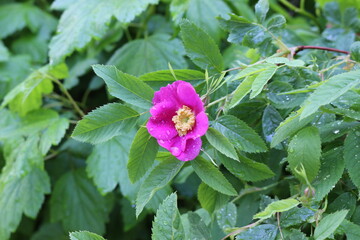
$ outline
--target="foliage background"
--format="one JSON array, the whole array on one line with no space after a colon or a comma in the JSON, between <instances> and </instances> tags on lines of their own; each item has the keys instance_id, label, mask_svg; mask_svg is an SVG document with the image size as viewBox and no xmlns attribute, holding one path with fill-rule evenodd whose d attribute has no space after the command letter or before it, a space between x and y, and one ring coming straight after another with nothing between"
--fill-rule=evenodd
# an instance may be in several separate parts
<instances>
[{"instance_id":1,"label":"foliage background","mask_svg":"<svg viewBox=\"0 0 360 240\"><path fill-rule=\"evenodd\" d=\"M0 239L57 239L73 239L109 239L198 239L221 239L230 233L238 239L356 239L360 238L359 177L359 72L360 47L358 42L360 29L359 13L360 5L356 0L326 1L289 1L185 0L75 0L38 0L22 1L2 0L0 4L0 148ZM175 80L174 75L178 79L187 80L195 86L199 94L205 96L211 127L203 140L203 151L197 159L186 163L180 162L159 147L143 126L148 117L153 92ZM304 50L296 48L303 45L320 46L351 52L351 56L333 51Z\"/></svg>"}]
</instances>

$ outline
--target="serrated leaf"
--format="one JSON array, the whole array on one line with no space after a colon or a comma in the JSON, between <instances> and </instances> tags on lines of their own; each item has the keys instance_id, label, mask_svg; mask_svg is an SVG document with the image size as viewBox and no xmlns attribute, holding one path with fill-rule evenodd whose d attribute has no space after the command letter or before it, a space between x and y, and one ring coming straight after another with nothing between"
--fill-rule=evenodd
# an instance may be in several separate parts
<instances>
[{"instance_id":1,"label":"serrated leaf","mask_svg":"<svg viewBox=\"0 0 360 240\"><path fill-rule=\"evenodd\" d=\"M307 179L311 182L316 176L320 168L321 143L318 129L315 127L307 127L298 132L292 139L289 144L287 161L289 162L290 169L292 170L293 174L297 176L301 181L305 182L305 180L298 174L296 170L300 171L303 166L306 173Z\"/></svg>"},{"instance_id":2,"label":"serrated leaf","mask_svg":"<svg viewBox=\"0 0 360 240\"><path fill-rule=\"evenodd\" d=\"M277 233L277 226L276 226L272 224L263 224L247 230L248 231L243 232L236 236L236 240L259 240L257 239L275 240Z\"/></svg>"},{"instance_id":3,"label":"serrated leaf","mask_svg":"<svg viewBox=\"0 0 360 240\"><path fill-rule=\"evenodd\" d=\"M63 226L66 231L72 231L80 229L88 230L100 234L105 233L105 223L107 219L109 210L106 205L106 201L100 194L92 184L90 180L86 177L86 173L82 168L77 170L73 170L66 173L56 182L50 201L50 213L52 221L61 221Z\"/></svg>"},{"instance_id":4,"label":"serrated leaf","mask_svg":"<svg viewBox=\"0 0 360 240\"><path fill-rule=\"evenodd\" d=\"M276 130L273 139L272 137L271 147L274 147L283 141L287 138L290 137L305 126L312 121L315 116L316 115L311 115L303 119L300 119L300 114L301 116L302 109L300 109L296 112L294 112L287 117L279 126Z\"/></svg>"},{"instance_id":5,"label":"serrated leaf","mask_svg":"<svg viewBox=\"0 0 360 240\"><path fill-rule=\"evenodd\" d=\"M301 224L307 220L311 217L316 213L308 208L304 207L299 208L297 207L295 208L293 208L287 211L282 213L281 216L280 223L282 227L287 228L292 226L296 226Z\"/></svg>"},{"instance_id":6,"label":"serrated leaf","mask_svg":"<svg viewBox=\"0 0 360 240\"><path fill-rule=\"evenodd\" d=\"M342 136L351 130L359 126L360 122L355 121L351 122L346 122L342 120L338 120L340 121L334 121L321 126L319 126L321 141L324 143L333 141L333 140Z\"/></svg>"},{"instance_id":7,"label":"serrated leaf","mask_svg":"<svg viewBox=\"0 0 360 240\"><path fill-rule=\"evenodd\" d=\"M150 174L146 178L140 188L137 196L136 203L136 216L139 216L145 206L150 200L156 192L166 186L176 175L180 170L184 163L184 162L180 161L173 157L171 157L165 160L164 160L152 170Z\"/></svg>"},{"instance_id":8,"label":"serrated leaf","mask_svg":"<svg viewBox=\"0 0 360 240\"><path fill-rule=\"evenodd\" d=\"M359 164L360 158L359 152L360 146L360 131L355 129L354 129L349 132L349 133L346 138L344 144L344 156L345 166L347 169L350 177L352 181L356 186L359 190L360 186L360 178L359 174L360 168Z\"/></svg>"},{"instance_id":9,"label":"serrated leaf","mask_svg":"<svg viewBox=\"0 0 360 240\"><path fill-rule=\"evenodd\" d=\"M252 85L251 88L252 91L250 95L250 98L253 98L257 96L262 90L265 85L272 77L275 73L278 68L276 67L278 66L273 65L272 67L268 68L260 73L254 80Z\"/></svg>"},{"instance_id":10,"label":"serrated leaf","mask_svg":"<svg viewBox=\"0 0 360 240\"><path fill-rule=\"evenodd\" d=\"M265 70L274 66L274 64L264 63L260 64L258 64L246 67L246 68L242 70L234 76L233 80L235 80L243 78L251 75L258 74Z\"/></svg>"},{"instance_id":11,"label":"serrated leaf","mask_svg":"<svg viewBox=\"0 0 360 240\"><path fill-rule=\"evenodd\" d=\"M191 161L191 164L194 169L196 173L203 182L215 190L226 195L232 196L236 196L237 192L220 171L220 170L216 168L213 164L208 161L200 156L198 156L195 160Z\"/></svg>"},{"instance_id":12,"label":"serrated leaf","mask_svg":"<svg viewBox=\"0 0 360 240\"><path fill-rule=\"evenodd\" d=\"M360 62L360 41L356 41L358 42L354 42L350 47L350 53L351 59L355 61Z\"/></svg>"},{"instance_id":13,"label":"serrated leaf","mask_svg":"<svg viewBox=\"0 0 360 240\"><path fill-rule=\"evenodd\" d=\"M205 32L193 23L185 19L180 25L181 31L181 35L184 45L187 54L194 63L198 66L203 69L207 69L211 72L221 72L224 66L223 59L221 55L218 47L212 38Z\"/></svg>"},{"instance_id":14,"label":"serrated leaf","mask_svg":"<svg viewBox=\"0 0 360 240\"><path fill-rule=\"evenodd\" d=\"M94 233L93 233L86 231L80 231L78 232L71 232L70 235L70 240L105 240L104 238Z\"/></svg>"},{"instance_id":15,"label":"serrated leaf","mask_svg":"<svg viewBox=\"0 0 360 240\"><path fill-rule=\"evenodd\" d=\"M222 230L226 230L224 229L235 227L237 218L237 209L235 204L231 202L230 202L223 207L217 211L216 215L216 219L219 226Z\"/></svg>"},{"instance_id":16,"label":"serrated leaf","mask_svg":"<svg viewBox=\"0 0 360 240\"><path fill-rule=\"evenodd\" d=\"M356 240L360 238L360 226L344 219L340 227L338 228L342 228L345 233L347 238L345 239L350 240Z\"/></svg>"},{"instance_id":17,"label":"serrated leaf","mask_svg":"<svg viewBox=\"0 0 360 240\"><path fill-rule=\"evenodd\" d=\"M61 16L57 31L57 35L53 37L50 43L50 50L49 54L51 63L57 63L62 61L66 56L70 55L73 51L82 49L93 39L100 39L105 36L111 19L114 15L118 21L126 23L131 21L139 14L146 9L149 4L156 4L159 0L141 0L137 1L117 0L102 1L92 0L79 0L69 6Z\"/></svg>"},{"instance_id":18,"label":"serrated leaf","mask_svg":"<svg viewBox=\"0 0 360 240\"><path fill-rule=\"evenodd\" d=\"M202 208L206 209L210 214L220 208L227 203L230 197L221 193L220 193L207 185L203 182L199 185L198 192L198 199Z\"/></svg>"},{"instance_id":19,"label":"serrated leaf","mask_svg":"<svg viewBox=\"0 0 360 240\"><path fill-rule=\"evenodd\" d=\"M267 142L271 142L274 135L276 129L280 124L283 120L283 119L280 114L273 106L269 105L265 108L262 118L262 126L263 134Z\"/></svg>"},{"instance_id":20,"label":"serrated leaf","mask_svg":"<svg viewBox=\"0 0 360 240\"><path fill-rule=\"evenodd\" d=\"M185 235L180 216L177 206L177 194L173 193L167 197L159 207L159 209L157 210L152 229L152 239L161 240L173 239L174 240L180 240L184 239Z\"/></svg>"},{"instance_id":21,"label":"serrated leaf","mask_svg":"<svg viewBox=\"0 0 360 240\"><path fill-rule=\"evenodd\" d=\"M233 116L229 115L225 115L220 117L212 123L212 126L226 137L233 143L235 147L239 148L241 151L250 152L263 152L267 151L266 145L259 135L251 128L244 122L237 118Z\"/></svg>"},{"instance_id":22,"label":"serrated leaf","mask_svg":"<svg viewBox=\"0 0 360 240\"><path fill-rule=\"evenodd\" d=\"M107 65L94 65L93 69L96 74L104 80L108 88L110 94L122 100L139 107L149 109L152 105L152 100L154 92L148 85L137 78L131 75L122 72L118 70L115 66Z\"/></svg>"},{"instance_id":23,"label":"serrated leaf","mask_svg":"<svg viewBox=\"0 0 360 240\"><path fill-rule=\"evenodd\" d=\"M341 148L335 148L327 152L322 156L320 170L318 175L314 181L313 186L315 189L315 197L316 201L321 201L330 191L330 190L334 188L336 183L338 182L342 175L344 171L344 165L343 152Z\"/></svg>"},{"instance_id":24,"label":"serrated leaf","mask_svg":"<svg viewBox=\"0 0 360 240\"><path fill-rule=\"evenodd\" d=\"M222 163L225 167L227 169L235 176L242 180L255 182L270 178L274 176L275 175L271 169L266 165L262 163L256 162L242 155L238 155L239 159L239 162L231 159L225 156L226 155L219 154L219 158Z\"/></svg>"},{"instance_id":25,"label":"serrated leaf","mask_svg":"<svg viewBox=\"0 0 360 240\"><path fill-rule=\"evenodd\" d=\"M21 83L14 88L5 96L4 100L0 106L3 107L9 105L10 109L18 113L23 116L27 113L33 110L39 109L42 104L42 95L51 93L53 90L52 78L60 79L66 77L68 73L67 68L65 64L61 64L56 66L51 66L47 65L37 70L32 73Z\"/></svg>"},{"instance_id":26,"label":"serrated leaf","mask_svg":"<svg viewBox=\"0 0 360 240\"><path fill-rule=\"evenodd\" d=\"M345 218L348 212L348 210L344 210L331 214L330 214L326 216L321 220L319 224L315 229L314 236L315 240L323 240L330 236L340 225Z\"/></svg>"},{"instance_id":27,"label":"serrated leaf","mask_svg":"<svg viewBox=\"0 0 360 240\"><path fill-rule=\"evenodd\" d=\"M234 147L228 139L218 131L215 129L210 127L207 131L206 133L206 137L210 144L216 149L220 152L227 156L236 160L239 160L235 149Z\"/></svg>"},{"instance_id":28,"label":"serrated leaf","mask_svg":"<svg viewBox=\"0 0 360 240\"><path fill-rule=\"evenodd\" d=\"M231 93L232 97L228 106L228 109L230 109L238 105L243 98L251 91L251 87L256 77L257 76L247 76L239 85L234 91L235 92Z\"/></svg>"},{"instance_id":29,"label":"serrated leaf","mask_svg":"<svg viewBox=\"0 0 360 240\"><path fill-rule=\"evenodd\" d=\"M157 153L159 148L159 146L156 139L151 136L148 132L147 128L141 127L136 134L130 149L129 160L127 166L128 171L129 175L129 179L134 183L144 176L146 172L150 169L154 162Z\"/></svg>"},{"instance_id":30,"label":"serrated leaf","mask_svg":"<svg viewBox=\"0 0 360 240\"><path fill-rule=\"evenodd\" d=\"M286 200L281 200L270 203L265 209L265 210L261 212L256 214L254 217L254 219L258 218L261 219L265 219L269 218L274 214L278 212L284 212L289 210L295 207L301 203L295 199L284 199Z\"/></svg>"},{"instance_id":31,"label":"serrated leaf","mask_svg":"<svg viewBox=\"0 0 360 240\"><path fill-rule=\"evenodd\" d=\"M124 140L124 136L118 136L104 143L98 144L95 146L90 156L88 157L87 162L86 169L88 176L92 178L95 184L102 194L105 194L114 190L119 181L122 170L123 164L122 163L127 161L128 155L128 149L123 145Z\"/></svg>"},{"instance_id":32,"label":"serrated leaf","mask_svg":"<svg viewBox=\"0 0 360 240\"><path fill-rule=\"evenodd\" d=\"M356 86L360 83L360 70L352 71L336 75L330 78L320 86L305 100L304 104L304 108L301 114L301 119L305 118L316 112L321 106L328 104L335 100L348 91Z\"/></svg>"},{"instance_id":33,"label":"serrated leaf","mask_svg":"<svg viewBox=\"0 0 360 240\"><path fill-rule=\"evenodd\" d=\"M171 39L171 36L166 34L156 34L144 39L140 39L129 42L116 51L106 64L114 65L121 71L137 76L150 72L167 69L169 63L175 69L187 68L187 64L184 58L185 52L183 45L179 39Z\"/></svg>"},{"instance_id":34,"label":"serrated leaf","mask_svg":"<svg viewBox=\"0 0 360 240\"><path fill-rule=\"evenodd\" d=\"M134 125L139 115L136 111L128 107L118 103L110 103L94 110L87 115L81 120L77 124L72 134L72 137L79 141L88 142L94 144L104 142L110 139L115 136L119 135L125 131L129 131Z\"/></svg>"},{"instance_id":35,"label":"serrated leaf","mask_svg":"<svg viewBox=\"0 0 360 240\"><path fill-rule=\"evenodd\" d=\"M189 239L211 239L211 234L208 227L206 225L204 221L198 214L193 212L189 212L187 215L190 227Z\"/></svg>"}]
</instances>

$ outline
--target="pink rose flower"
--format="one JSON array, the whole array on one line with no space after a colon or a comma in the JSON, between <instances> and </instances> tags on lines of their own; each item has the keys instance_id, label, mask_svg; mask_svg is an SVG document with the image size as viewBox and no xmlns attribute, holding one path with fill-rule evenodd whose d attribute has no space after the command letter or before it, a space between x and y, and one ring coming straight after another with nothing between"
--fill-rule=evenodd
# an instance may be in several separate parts
<instances>
[{"instance_id":1,"label":"pink rose flower","mask_svg":"<svg viewBox=\"0 0 360 240\"><path fill-rule=\"evenodd\" d=\"M208 118L205 112L203 103L191 84L183 81L175 81L174 83L162 88L154 94L153 102L154 106L150 110L151 116L147 124L147 129L152 136L157 139L159 145L171 152L176 158L182 161L187 161L192 160L199 154L202 144L201 138L206 132L208 128Z\"/></svg>"}]
</instances>

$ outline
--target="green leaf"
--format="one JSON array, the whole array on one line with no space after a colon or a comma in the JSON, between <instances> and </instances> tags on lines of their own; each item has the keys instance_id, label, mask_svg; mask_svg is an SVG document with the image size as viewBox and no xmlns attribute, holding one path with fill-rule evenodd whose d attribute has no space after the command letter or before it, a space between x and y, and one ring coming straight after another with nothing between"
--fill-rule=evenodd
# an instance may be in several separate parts
<instances>
[{"instance_id":1,"label":"green leaf","mask_svg":"<svg viewBox=\"0 0 360 240\"><path fill-rule=\"evenodd\" d=\"M180 216L177 206L177 197L176 193L172 193L171 195L167 197L159 207L159 209L157 210L152 229L152 239L161 240L166 240L170 238L174 240L180 240L184 239L185 235Z\"/></svg>"},{"instance_id":2,"label":"green leaf","mask_svg":"<svg viewBox=\"0 0 360 240\"><path fill-rule=\"evenodd\" d=\"M350 240L356 240L360 238L360 226L349 221L348 222L345 218L342 223L340 227L344 230L345 233L347 238L345 239Z\"/></svg>"},{"instance_id":3,"label":"green leaf","mask_svg":"<svg viewBox=\"0 0 360 240\"><path fill-rule=\"evenodd\" d=\"M344 165L343 152L341 148L335 148L327 152L322 156L320 170L318 175L314 181L313 186L316 189L315 196L316 201L321 201L330 191L330 190L334 188L336 183L338 182L342 175L344 171Z\"/></svg>"},{"instance_id":4,"label":"green leaf","mask_svg":"<svg viewBox=\"0 0 360 240\"><path fill-rule=\"evenodd\" d=\"M231 202L229 202L229 203L217 211L216 215L216 219L218 224L220 228L224 230L228 228L232 228L235 227L237 218L237 209L235 204Z\"/></svg>"},{"instance_id":5,"label":"green leaf","mask_svg":"<svg viewBox=\"0 0 360 240\"><path fill-rule=\"evenodd\" d=\"M256 17L260 23L264 22L265 19L268 11L269 9L269 4L268 0L259 0L257 4L255 6L255 13Z\"/></svg>"},{"instance_id":6,"label":"green leaf","mask_svg":"<svg viewBox=\"0 0 360 240\"><path fill-rule=\"evenodd\" d=\"M300 109L296 112L294 112L287 117L279 126L276 130L273 139L272 137L271 147L275 147L276 146L287 138L292 136L293 135L305 126L312 121L315 116L316 115L312 115L307 117L303 119L299 119L302 112L302 109Z\"/></svg>"},{"instance_id":7,"label":"green leaf","mask_svg":"<svg viewBox=\"0 0 360 240\"><path fill-rule=\"evenodd\" d=\"M89 177L93 179L95 184L101 193L105 194L114 190L119 181L121 172L123 166L122 162L126 162L128 155L128 149L123 144L124 136L118 136L104 143L98 144L95 146L90 156L88 157L87 162L86 170Z\"/></svg>"},{"instance_id":8,"label":"green leaf","mask_svg":"<svg viewBox=\"0 0 360 240\"><path fill-rule=\"evenodd\" d=\"M232 97L228 106L228 109L230 109L238 105L243 98L250 92L251 88L252 85L256 77L257 76L247 76L238 86L234 91L235 92L231 93Z\"/></svg>"},{"instance_id":9,"label":"green leaf","mask_svg":"<svg viewBox=\"0 0 360 240\"><path fill-rule=\"evenodd\" d=\"M276 226L272 224L262 224L264 225L260 225L253 228L248 229L247 231L243 232L236 236L236 240L256 240L260 239L267 240L275 240L277 233L277 226Z\"/></svg>"},{"instance_id":10,"label":"green leaf","mask_svg":"<svg viewBox=\"0 0 360 240\"><path fill-rule=\"evenodd\" d=\"M250 98L253 98L257 96L262 90L265 85L272 77L275 73L278 68L276 67L278 66L273 65L273 66L263 71L258 75L256 77L254 80L252 85L251 88L252 91L250 95Z\"/></svg>"},{"instance_id":11,"label":"green leaf","mask_svg":"<svg viewBox=\"0 0 360 240\"><path fill-rule=\"evenodd\" d=\"M102 1L100 2L96 0L79 0L69 6L61 16L57 31L57 35L53 37L50 43L50 50L49 54L50 58L50 62L55 63L61 62L65 57L69 55L75 50L80 50L86 47L89 42L93 39L100 39L105 36L108 29L112 17L115 16L118 21L126 23L130 22L138 15L147 8L148 4L156 4L159 0L141 0L137 1L117 0Z\"/></svg>"},{"instance_id":12,"label":"green leaf","mask_svg":"<svg viewBox=\"0 0 360 240\"><path fill-rule=\"evenodd\" d=\"M179 39L171 39L171 36L166 34L156 34L144 39L140 39L129 42L116 51L107 63L107 64L114 65L121 71L137 76L150 72L155 72L153 71L168 69L168 63L174 68L177 69L187 68L187 64L184 58L185 52L183 45Z\"/></svg>"},{"instance_id":13,"label":"green leaf","mask_svg":"<svg viewBox=\"0 0 360 240\"><path fill-rule=\"evenodd\" d=\"M47 39L56 26L56 21L54 17L48 13L31 4L13 3L10 4L2 4L0 7L0 25L2 28L0 34L0 39L3 39L16 32L22 30L26 26L34 33L38 31L43 31L42 33Z\"/></svg>"},{"instance_id":14,"label":"green leaf","mask_svg":"<svg viewBox=\"0 0 360 240\"><path fill-rule=\"evenodd\" d=\"M242 180L247 181L255 182L270 178L274 176L275 175L271 169L266 165L262 163L257 162L246 157L242 155L238 155L240 161L235 161L225 156L226 155L219 154L219 158L222 163L225 167L227 169L235 176Z\"/></svg>"},{"instance_id":15,"label":"green leaf","mask_svg":"<svg viewBox=\"0 0 360 240\"><path fill-rule=\"evenodd\" d=\"M304 102L304 108L301 114L301 119L305 118L316 112L321 106L328 104L335 100L348 91L356 86L360 83L360 70L352 71L336 75L330 78L316 89Z\"/></svg>"},{"instance_id":16,"label":"green leaf","mask_svg":"<svg viewBox=\"0 0 360 240\"><path fill-rule=\"evenodd\" d=\"M358 130L351 130L347 136L344 143L344 154L345 166L347 169L350 177L352 181L356 186L359 190L360 188L360 178L359 174L360 168L359 164L360 158L359 154L360 142L360 131Z\"/></svg>"},{"instance_id":17,"label":"green leaf","mask_svg":"<svg viewBox=\"0 0 360 240\"><path fill-rule=\"evenodd\" d=\"M289 144L287 161L289 162L290 169L292 170L293 174L297 176L300 180L305 182L305 180L298 174L296 170L300 170L303 165L307 178L311 182L316 176L320 168L321 144L319 132L316 127L307 127L298 132L292 139Z\"/></svg>"},{"instance_id":18,"label":"green leaf","mask_svg":"<svg viewBox=\"0 0 360 240\"><path fill-rule=\"evenodd\" d=\"M130 149L129 160L127 167L129 175L129 179L134 183L144 176L146 172L150 169L154 162L156 155L158 151L159 147L157 140L150 135L146 127L141 127L136 134Z\"/></svg>"},{"instance_id":19,"label":"green leaf","mask_svg":"<svg viewBox=\"0 0 360 240\"><path fill-rule=\"evenodd\" d=\"M263 134L267 142L271 142L272 139L274 135L275 130L280 124L283 120L283 119L280 114L273 106L269 105L265 108L262 118L262 126Z\"/></svg>"},{"instance_id":20,"label":"green leaf","mask_svg":"<svg viewBox=\"0 0 360 240\"><path fill-rule=\"evenodd\" d=\"M331 214L330 214L326 216L321 220L319 224L315 229L314 236L315 240L323 240L329 237L339 226L345 218L348 212L348 210L344 210Z\"/></svg>"},{"instance_id":21,"label":"green leaf","mask_svg":"<svg viewBox=\"0 0 360 240\"><path fill-rule=\"evenodd\" d=\"M32 73L21 83L14 88L5 96L4 100L1 105L1 108L9 104L10 109L14 111L20 113L23 117L27 113L33 110L39 109L42 104L42 95L51 93L53 89L52 79L54 78L58 79L65 78L68 74L66 64L61 64L56 66L51 66L47 65L37 70Z\"/></svg>"},{"instance_id":22,"label":"green leaf","mask_svg":"<svg viewBox=\"0 0 360 240\"><path fill-rule=\"evenodd\" d=\"M184 163L178 160L174 157L171 157L165 160L164 160L152 170L150 174L146 178L141 186L137 196L136 203L136 216L139 216L145 206L150 200L156 192L166 186L177 174L180 170Z\"/></svg>"},{"instance_id":23,"label":"green leaf","mask_svg":"<svg viewBox=\"0 0 360 240\"><path fill-rule=\"evenodd\" d=\"M280 223L282 227L287 228L292 226L296 226L301 224L306 221L311 217L314 216L315 212L305 207L300 207L302 208L295 207L297 208L293 208L287 211L282 213L281 216Z\"/></svg>"},{"instance_id":24,"label":"green leaf","mask_svg":"<svg viewBox=\"0 0 360 240\"><path fill-rule=\"evenodd\" d=\"M223 60L218 47L212 38L205 32L200 28L193 23L185 19L180 25L181 31L181 35L187 54L194 63L198 66L203 69L207 69L211 72L220 72L223 70L224 66Z\"/></svg>"},{"instance_id":25,"label":"green leaf","mask_svg":"<svg viewBox=\"0 0 360 240\"><path fill-rule=\"evenodd\" d=\"M66 231L72 231L80 229L88 230L100 234L105 233L105 223L107 219L109 210L106 205L106 201L100 194L92 184L90 180L86 177L86 173L82 168L77 170L73 170L66 173L56 182L50 201L50 209L51 221L61 221L63 226Z\"/></svg>"},{"instance_id":26,"label":"green leaf","mask_svg":"<svg viewBox=\"0 0 360 240\"><path fill-rule=\"evenodd\" d=\"M360 124L360 123L356 121L350 122L346 122L342 120L338 120L340 121L334 121L324 125L320 126L319 127L320 132L321 140L323 143L334 141L333 140L342 136L351 130L359 126Z\"/></svg>"},{"instance_id":27,"label":"green leaf","mask_svg":"<svg viewBox=\"0 0 360 240\"><path fill-rule=\"evenodd\" d=\"M235 149L231 142L223 135L215 129L210 127L206 133L206 137L210 144L216 149L220 152L227 156L236 160L239 160Z\"/></svg>"},{"instance_id":28,"label":"green leaf","mask_svg":"<svg viewBox=\"0 0 360 240\"><path fill-rule=\"evenodd\" d=\"M226 195L232 196L236 196L237 194L236 190L233 187L218 169L211 163L205 159L200 156L199 155L196 159L191 161L191 164L197 174L203 182L215 190Z\"/></svg>"},{"instance_id":29,"label":"green leaf","mask_svg":"<svg viewBox=\"0 0 360 240\"><path fill-rule=\"evenodd\" d=\"M118 103L110 103L94 110L87 115L81 120L77 124L72 134L72 137L77 140L94 144L104 142L110 139L115 136L127 131L134 126L139 115L136 111L128 107Z\"/></svg>"},{"instance_id":30,"label":"green leaf","mask_svg":"<svg viewBox=\"0 0 360 240\"><path fill-rule=\"evenodd\" d=\"M211 213L219 209L228 202L228 201L230 197L221 193L220 193L207 185L203 182L199 185L198 192L198 199L202 208L206 209L209 213Z\"/></svg>"},{"instance_id":31,"label":"green leaf","mask_svg":"<svg viewBox=\"0 0 360 240\"><path fill-rule=\"evenodd\" d=\"M104 238L94 233L93 233L86 231L80 231L78 232L71 232L70 235L70 240L105 240Z\"/></svg>"},{"instance_id":32,"label":"green leaf","mask_svg":"<svg viewBox=\"0 0 360 240\"><path fill-rule=\"evenodd\" d=\"M152 105L152 100L154 92L148 85L137 78L131 75L122 72L118 70L115 66L107 65L94 65L93 68L96 74L104 80L108 88L110 94L122 100L139 107L149 109Z\"/></svg>"},{"instance_id":33,"label":"green leaf","mask_svg":"<svg viewBox=\"0 0 360 240\"><path fill-rule=\"evenodd\" d=\"M264 71L269 68L273 68L274 64L264 63L260 64L258 64L247 67L235 75L233 79L235 80L239 79L252 75L262 73L260 72Z\"/></svg>"},{"instance_id":34,"label":"green leaf","mask_svg":"<svg viewBox=\"0 0 360 240\"><path fill-rule=\"evenodd\" d=\"M225 115L220 117L212 123L213 127L221 133L231 141L234 146L238 148L242 151L249 152L263 152L267 151L266 145L259 135L251 128L244 122L237 118L233 116L229 115Z\"/></svg>"},{"instance_id":35,"label":"green leaf","mask_svg":"<svg viewBox=\"0 0 360 240\"><path fill-rule=\"evenodd\" d=\"M355 61L360 62L360 42L358 41L356 42L354 42L350 47L350 53L351 59Z\"/></svg>"},{"instance_id":36,"label":"green leaf","mask_svg":"<svg viewBox=\"0 0 360 240\"><path fill-rule=\"evenodd\" d=\"M265 209L265 210L261 212L256 214L254 217L254 219L258 218L261 219L265 219L269 218L274 214L278 212L284 212L289 210L295 207L301 203L295 199L284 199L286 200L281 200L270 203Z\"/></svg>"},{"instance_id":37,"label":"green leaf","mask_svg":"<svg viewBox=\"0 0 360 240\"><path fill-rule=\"evenodd\" d=\"M204 221L198 214L193 212L190 212L186 215L188 215L188 219L190 227L190 234L189 239L211 239L211 232L210 234L209 229L206 225Z\"/></svg>"},{"instance_id":38,"label":"green leaf","mask_svg":"<svg viewBox=\"0 0 360 240\"><path fill-rule=\"evenodd\" d=\"M0 41L0 62L3 62L8 61L9 57L9 52L5 45L4 45L2 41Z\"/></svg>"}]
</instances>

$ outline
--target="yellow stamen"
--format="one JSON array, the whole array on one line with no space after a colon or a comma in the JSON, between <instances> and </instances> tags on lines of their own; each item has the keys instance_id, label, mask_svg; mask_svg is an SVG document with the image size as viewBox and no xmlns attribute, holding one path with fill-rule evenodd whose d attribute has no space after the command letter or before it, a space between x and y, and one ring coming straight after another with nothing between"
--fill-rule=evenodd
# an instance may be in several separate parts
<instances>
[{"instance_id":1,"label":"yellow stamen","mask_svg":"<svg viewBox=\"0 0 360 240\"><path fill-rule=\"evenodd\" d=\"M173 116L172 120L175 124L175 127L180 137L186 135L188 131L192 130L193 127L195 123L195 118L194 114L190 108L184 105L182 105L184 106L177 111L176 110L177 115Z\"/></svg>"}]
</instances>

